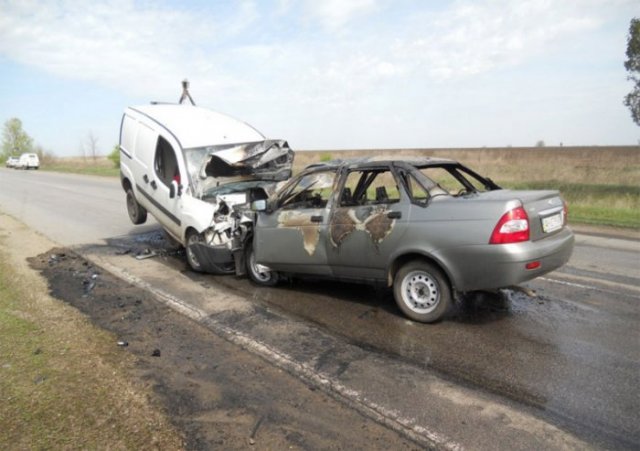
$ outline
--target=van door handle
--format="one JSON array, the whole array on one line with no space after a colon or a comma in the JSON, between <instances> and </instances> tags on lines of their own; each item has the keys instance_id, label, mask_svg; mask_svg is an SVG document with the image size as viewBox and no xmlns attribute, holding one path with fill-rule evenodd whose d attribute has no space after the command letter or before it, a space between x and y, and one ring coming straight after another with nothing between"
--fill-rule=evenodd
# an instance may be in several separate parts
<instances>
[{"instance_id":1,"label":"van door handle","mask_svg":"<svg viewBox=\"0 0 640 451\"><path fill-rule=\"evenodd\" d=\"M399 219L402 217L402 213L399 211L392 211L388 213L387 217L390 219Z\"/></svg>"},{"instance_id":2,"label":"van door handle","mask_svg":"<svg viewBox=\"0 0 640 451\"><path fill-rule=\"evenodd\" d=\"M147 174L143 175L143 181L148 184L149 183L149 179L147 175L145 175Z\"/></svg>"},{"instance_id":3,"label":"van door handle","mask_svg":"<svg viewBox=\"0 0 640 451\"><path fill-rule=\"evenodd\" d=\"M320 215L314 215L310 217L311 222L317 223L321 223L323 221L323 217Z\"/></svg>"},{"instance_id":4,"label":"van door handle","mask_svg":"<svg viewBox=\"0 0 640 451\"><path fill-rule=\"evenodd\" d=\"M155 180L153 180L154 181L151 181L150 185L155 191L157 188L157 184Z\"/></svg>"}]
</instances>

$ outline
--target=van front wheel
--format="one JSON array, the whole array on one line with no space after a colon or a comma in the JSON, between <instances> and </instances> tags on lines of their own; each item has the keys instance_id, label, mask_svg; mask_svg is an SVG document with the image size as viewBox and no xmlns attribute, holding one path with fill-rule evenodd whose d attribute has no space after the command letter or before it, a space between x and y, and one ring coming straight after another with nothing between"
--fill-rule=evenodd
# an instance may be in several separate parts
<instances>
[{"instance_id":1,"label":"van front wheel","mask_svg":"<svg viewBox=\"0 0 640 451\"><path fill-rule=\"evenodd\" d=\"M126 199L127 209L131 222L136 225L142 224L146 222L147 216L147 212L145 208L139 204L131 187L126 190Z\"/></svg>"}]
</instances>

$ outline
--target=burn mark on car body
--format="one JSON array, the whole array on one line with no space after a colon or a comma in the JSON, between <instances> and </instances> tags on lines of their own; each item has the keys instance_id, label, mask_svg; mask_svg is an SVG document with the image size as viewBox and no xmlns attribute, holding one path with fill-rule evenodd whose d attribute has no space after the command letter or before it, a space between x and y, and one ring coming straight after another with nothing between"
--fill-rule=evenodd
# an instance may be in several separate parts
<instances>
[{"instance_id":1,"label":"burn mark on car body","mask_svg":"<svg viewBox=\"0 0 640 451\"><path fill-rule=\"evenodd\" d=\"M294 211L285 211L280 214L278 218L278 228L295 228L301 232L303 239L304 249L310 256L314 254L319 240L319 229L317 224L311 221L312 213L302 213Z\"/></svg>"},{"instance_id":2,"label":"burn mark on car body","mask_svg":"<svg viewBox=\"0 0 640 451\"><path fill-rule=\"evenodd\" d=\"M350 234L357 230L366 232L377 247L391 232L395 224L395 220L388 217L389 210L386 206L375 206L337 209L333 215L330 226L330 233L331 241L334 247L339 247Z\"/></svg>"},{"instance_id":3,"label":"burn mark on car body","mask_svg":"<svg viewBox=\"0 0 640 451\"><path fill-rule=\"evenodd\" d=\"M369 234L376 245L380 244L390 233L392 231L394 224L394 220L389 218L388 215L389 210L385 209L382 209L369 217L364 223L365 229Z\"/></svg>"},{"instance_id":4,"label":"burn mark on car body","mask_svg":"<svg viewBox=\"0 0 640 451\"><path fill-rule=\"evenodd\" d=\"M340 245L345 238L355 231L358 221L352 217L353 209L340 208L335 211L330 228L330 233L332 244L336 247Z\"/></svg>"}]
</instances>

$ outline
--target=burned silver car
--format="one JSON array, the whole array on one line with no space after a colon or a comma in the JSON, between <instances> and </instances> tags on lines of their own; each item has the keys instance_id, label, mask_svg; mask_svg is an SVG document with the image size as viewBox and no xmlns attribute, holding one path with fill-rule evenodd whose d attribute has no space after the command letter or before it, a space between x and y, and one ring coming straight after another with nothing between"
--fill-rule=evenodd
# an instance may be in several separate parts
<instances>
[{"instance_id":1,"label":"burned silver car","mask_svg":"<svg viewBox=\"0 0 640 451\"><path fill-rule=\"evenodd\" d=\"M196 271L220 273L244 272L244 245L251 236L255 213L248 208L252 200L267 198L274 190L275 182L290 179L294 153L285 141L268 139L248 124L219 113L191 105L154 104L127 108L122 117L120 139L122 187L126 193L126 204L130 219L135 224L145 223L149 211L170 236L185 247L189 265Z\"/></svg>"},{"instance_id":2,"label":"burned silver car","mask_svg":"<svg viewBox=\"0 0 640 451\"><path fill-rule=\"evenodd\" d=\"M567 262L572 252L574 237L567 225L567 207L557 191L515 191L503 189L458 162L440 159L401 161L336 161L310 166L267 200L253 202L253 208L259 212L248 257L248 274L257 284L274 285L285 274L300 274L363 282L383 283L392 287L397 305L407 317L422 322L433 322L443 318L456 293L513 286L554 270Z\"/></svg>"}]
</instances>

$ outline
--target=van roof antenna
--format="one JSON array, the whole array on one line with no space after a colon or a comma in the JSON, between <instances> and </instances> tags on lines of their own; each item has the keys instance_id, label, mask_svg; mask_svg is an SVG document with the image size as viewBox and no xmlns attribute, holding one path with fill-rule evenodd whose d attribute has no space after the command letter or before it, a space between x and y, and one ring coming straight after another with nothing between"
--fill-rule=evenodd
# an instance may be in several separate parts
<instances>
[{"instance_id":1,"label":"van roof antenna","mask_svg":"<svg viewBox=\"0 0 640 451\"><path fill-rule=\"evenodd\" d=\"M188 99L194 107L196 105L191 96L188 90L189 86L189 80L185 79L180 83L182 83L182 87L183 89L182 94L179 101L179 105L184 103L186 99Z\"/></svg>"}]
</instances>

